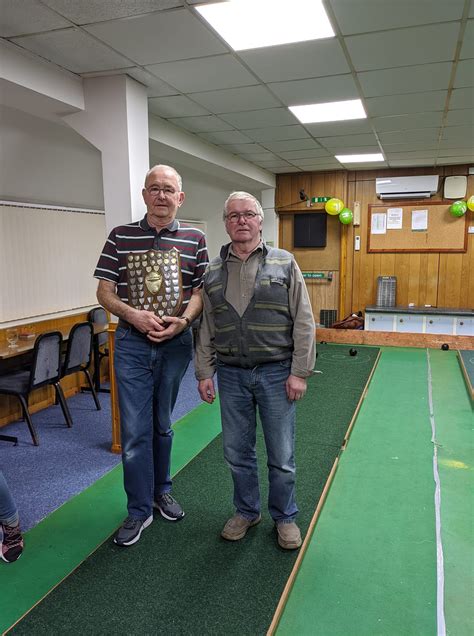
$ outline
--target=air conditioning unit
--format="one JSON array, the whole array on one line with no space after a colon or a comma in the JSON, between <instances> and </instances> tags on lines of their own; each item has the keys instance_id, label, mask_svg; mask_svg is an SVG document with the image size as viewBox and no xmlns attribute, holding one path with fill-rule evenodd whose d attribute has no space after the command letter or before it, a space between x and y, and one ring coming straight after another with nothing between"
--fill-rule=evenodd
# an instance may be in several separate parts
<instances>
[{"instance_id":1,"label":"air conditioning unit","mask_svg":"<svg viewBox=\"0 0 474 636\"><path fill-rule=\"evenodd\" d=\"M392 177L376 178L376 194L381 199L410 199L429 198L437 193L439 177L436 175L428 175L424 176Z\"/></svg>"}]
</instances>

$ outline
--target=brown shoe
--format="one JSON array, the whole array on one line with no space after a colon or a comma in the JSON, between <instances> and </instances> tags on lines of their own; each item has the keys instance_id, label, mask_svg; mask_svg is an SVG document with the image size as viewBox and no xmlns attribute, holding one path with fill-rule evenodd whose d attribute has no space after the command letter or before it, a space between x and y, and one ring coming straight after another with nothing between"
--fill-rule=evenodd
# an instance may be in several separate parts
<instances>
[{"instance_id":1,"label":"brown shoe","mask_svg":"<svg viewBox=\"0 0 474 636\"><path fill-rule=\"evenodd\" d=\"M280 547L284 549L291 550L296 549L300 547L302 543L301 534L299 529L295 522L289 523L278 523L276 527L278 535L278 543Z\"/></svg>"},{"instance_id":2,"label":"brown shoe","mask_svg":"<svg viewBox=\"0 0 474 636\"><path fill-rule=\"evenodd\" d=\"M253 520L249 520L237 513L229 519L222 530L221 535L224 539L231 541L236 541L242 539L246 534L249 528L258 524L261 520L261 514Z\"/></svg>"}]
</instances>

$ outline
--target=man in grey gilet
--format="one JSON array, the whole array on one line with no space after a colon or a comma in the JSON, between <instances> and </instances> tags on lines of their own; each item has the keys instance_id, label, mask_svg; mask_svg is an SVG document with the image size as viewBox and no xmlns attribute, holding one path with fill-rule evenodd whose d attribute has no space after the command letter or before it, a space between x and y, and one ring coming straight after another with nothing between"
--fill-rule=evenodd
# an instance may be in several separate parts
<instances>
[{"instance_id":1,"label":"man in grey gilet","mask_svg":"<svg viewBox=\"0 0 474 636\"><path fill-rule=\"evenodd\" d=\"M295 499L295 401L305 396L306 378L312 375L315 361L315 326L310 302L302 274L291 253L265 245L262 239L263 210L257 199L247 192L233 192L224 205L224 220L231 242L221 248L220 255L211 261L205 274L203 295L204 309L196 347L195 366L200 397L211 404L216 396L213 377L217 371L223 433L224 456L231 470L234 486L234 503L236 512L225 525L220 536L232 542L243 538L249 529L261 520L261 512L256 453L256 412L258 407L265 440L269 471L269 511L277 528L278 544L285 549L295 549L301 546L301 533L295 521L298 510Z\"/></svg>"}]
</instances>

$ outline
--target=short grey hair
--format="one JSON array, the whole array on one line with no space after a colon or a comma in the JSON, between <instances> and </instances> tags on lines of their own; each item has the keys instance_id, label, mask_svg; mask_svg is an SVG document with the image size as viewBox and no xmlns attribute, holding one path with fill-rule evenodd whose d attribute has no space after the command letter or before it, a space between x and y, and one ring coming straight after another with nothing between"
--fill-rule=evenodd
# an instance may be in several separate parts
<instances>
[{"instance_id":1,"label":"short grey hair","mask_svg":"<svg viewBox=\"0 0 474 636\"><path fill-rule=\"evenodd\" d=\"M241 191L233 191L228 197L225 202L224 206L223 215L223 219L225 220L227 216L227 210L229 203L233 200L241 200L248 199L252 200L255 204L256 210L258 215L263 219L264 215L263 209L261 204L255 196L247 192Z\"/></svg>"},{"instance_id":2,"label":"short grey hair","mask_svg":"<svg viewBox=\"0 0 474 636\"><path fill-rule=\"evenodd\" d=\"M176 177L178 182L179 190L182 191L182 178L181 176L174 167L167 165L162 164L158 164L149 169L145 176L145 185L148 178L151 173L158 169L168 170L173 172L174 173Z\"/></svg>"}]
</instances>

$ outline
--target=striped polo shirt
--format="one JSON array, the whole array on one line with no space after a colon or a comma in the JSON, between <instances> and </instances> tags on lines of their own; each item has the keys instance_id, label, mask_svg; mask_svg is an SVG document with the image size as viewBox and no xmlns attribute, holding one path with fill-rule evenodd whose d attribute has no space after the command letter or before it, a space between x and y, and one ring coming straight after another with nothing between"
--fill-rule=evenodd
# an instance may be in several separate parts
<instances>
[{"instance_id":1,"label":"striped polo shirt","mask_svg":"<svg viewBox=\"0 0 474 636\"><path fill-rule=\"evenodd\" d=\"M183 289L183 302L181 312L183 313L190 299L193 290L202 287L204 274L208 261L208 255L205 236L201 230L180 222L174 218L172 223L158 231L148 225L146 214L140 221L117 227L112 230L105 244L94 273L94 277L115 283L117 287L117 294L122 301L128 304L127 274L127 255L132 254L139 254L152 250L169 250L174 247L180 252Z\"/></svg>"}]
</instances>

